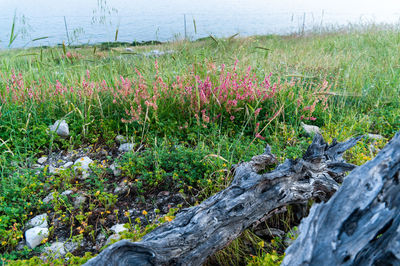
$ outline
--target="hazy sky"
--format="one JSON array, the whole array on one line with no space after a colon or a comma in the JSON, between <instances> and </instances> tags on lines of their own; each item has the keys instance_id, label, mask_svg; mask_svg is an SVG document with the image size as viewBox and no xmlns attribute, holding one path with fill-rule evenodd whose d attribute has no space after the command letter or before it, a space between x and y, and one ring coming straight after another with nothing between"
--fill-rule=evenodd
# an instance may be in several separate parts
<instances>
[{"instance_id":1,"label":"hazy sky","mask_svg":"<svg viewBox=\"0 0 400 266\"><path fill-rule=\"evenodd\" d=\"M238 8L244 11L249 10L255 10L256 6L258 10L270 13L281 12L321 12L323 9L325 12L354 13L364 13L380 15L398 13L400 14L400 0L295 0L209 0L148 0L108 0L107 5L118 9L119 15L128 16L137 12L149 12L156 7L166 7L168 12L179 13L201 13L224 9L227 5L234 8ZM92 11L97 5L97 0L69 0L65 1L45 0L0 0L0 16L12 16L16 8L19 12L28 16L34 17L43 15L60 16L92 16Z\"/></svg>"},{"instance_id":2,"label":"hazy sky","mask_svg":"<svg viewBox=\"0 0 400 266\"><path fill-rule=\"evenodd\" d=\"M381 23L396 23L400 25L400 0L246 0L106 0L107 7L118 9L118 13L112 13L113 17L106 13L108 23L93 23L93 18L99 18L99 14L94 16L93 11L98 9L98 0L67 0L63 1L53 0L0 0L0 48L6 46L10 37L10 31L15 10L17 14L17 20L16 24L21 33L13 45L22 47L30 40L41 37L49 37L34 44L51 45L60 43L68 37L66 33L73 35L81 42L97 42L114 40L117 27L119 34L117 39L122 41L143 40L169 40L185 34L183 20L185 14L188 20L188 34L194 38L204 37L212 34L219 37L232 35L238 33L244 36L258 34L287 34L298 30L302 27L307 30L316 27L327 27L342 26L350 24ZM196 21L197 29L195 33L193 29L192 21ZM64 25L68 24L68 32ZM23 14L27 19L22 19Z\"/></svg>"}]
</instances>

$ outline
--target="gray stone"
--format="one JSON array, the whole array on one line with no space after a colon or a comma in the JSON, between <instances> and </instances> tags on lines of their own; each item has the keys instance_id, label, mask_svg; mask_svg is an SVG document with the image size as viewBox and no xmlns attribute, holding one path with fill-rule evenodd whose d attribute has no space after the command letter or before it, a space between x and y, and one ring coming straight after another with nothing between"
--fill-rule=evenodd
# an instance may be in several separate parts
<instances>
[{"instance_id":1,"label":"gray stone","mask_svg":"<svg viewBox=\"0 0 400 266\"><path fill-rule=\"evenodd\" d=\"M101 233L97 235L96 240L96 249L100 249L103 246L106 241L106 235L102 233Z\"/></svg>"},{"instance_id":2,"label":"gray stone","mask_svg":"<svg viewBox=\"0 0 400 266\"><path fill-rule=\"evenodd\" d=\"M114 163L110 165L110 168L113 172L114 176L119 177L121 175L121 171L120 166L116 163Z\"/></svg>"},{"instance_id":3,"label":"gray stone","mask_svg":"<svg viewBox=\"0 0 400 266\"><path fill-rule=\"evenodd\" d=\"M39 215L38 215L31 219L26 225L26 227L30 228L31 227L36 227L47 228L48 226L47 220L48 216L46 213L44 213Z\"/></svg>"},{"instance_id":4,"label":"gray stone","mask_svg":"<svg viewBox=\"0 0 400 266\"><path fill-rule=\"evenodd\" d=\"M39 227L35 227L26 231L25 234L26 243L29 248L32 249L36 247L41 244L42 241L49 236L49 230L46 228Z\"/></svg>"},{"instance_id":5,"label":"gray stone","mask_svg":"<svg viewBox=\"0 0 400 266\"><path fill-rule=\"evenodd\" d=\"M64 243L62 242L54 242L49 246L44 248L44 252L49 255L56 259L59 258L63 257L66 255L67 251L64 246Z\"/></svg>"},{"instance_id":6,"label":"gray stone","mask_svg":"<svg viewBox=\"0 0 400 266\"><path fill-rule=\"evenodd\" d=\"M42 201L47 204L51 202L54 198L54 192L52 192L48 194Z\"/></svg>"},{"instance_id":7,"label":"gray stone","mask_svg":"<svg viewBox=\"0 0 400 266\"><path fill-rule=\"evenodd\" d=\"M70 168L73 164L73 162L68 162L66 163L62 166L62 167L66 169Z\"/></svg>"},{"instance_id":8,"label":"gray stone","mask_svg":"<svg viewBox=\"0 0 400 266\"><path fill-rule=\"evenodd\" d=\"M132 48L128 47L124 49L129 52L134 52L134 50Z\"/></svg>"},{"instance_id":9,"label":"gray stone","mask_svg":"<svg viewBox=\"0 0 400 266\"><path fill-rule=\"evenodd\" d=\"M107 240L105 244L106 245L111 244L112 239L113 240L117 240L116 241L120 240L121 236L118 234L114 234L110 236Z\"/></svg>"},{"instance_id":10,"label":"gray stone","mask_svg":"<svg viewBox=\"0 0 400 266\"><path fill-rule=\"evenodd\" d=\"M56 132L59 136L64 138L69 136L69 129L68 125L65 120L57 120L51 127L50 125L50 129L52 132Z\"/></svg>"},{"instance_id":11,"label":"gray stone","mask_svg":"<svg viewBox=\"0 0 400 266\"><path fill-rule=\"evenodd\" d=\"M89 177L90 164L94 162L90 158L86 156L78 159L74 162L74 169L82 173L82 178L86 178Z\"/></svg>"},{"instance_id":12,"label":"gray stone","mask_svg":"<svg viewBox=\"0 0 400 266\"><path fill-rule=\"evenodd\" d=\"M61 195L66 196L67 196L73 193L73 191L71 190L67 190L63 192L62 191Z\"/></svg>"},{"instance_id":13,"label":"gray stone","mask_svg":"<svg viewBox=\"0 0 400 266\"><path fill-rule=\"evenodd\" d=\"M126 180L121 181L118 186L114 189L114 194L121 194L126 193L129 189L129 187L130 183L126 182L128 180L124 179Z\"/></svg>"},{"instance_id":14,"label":"gray stone","mask_svg":"<svg viewBox=\"0 0 400 266\"><path fill-rule=\"evenodd\" d=\"M48 168L48 173L51 174L55 175L59 173L60 171L60 169L52 166L50 164Z\"/></svg>"},{"instance_id":15,"label":"gray stone","mask_svg":"<svg viewBox=\"0 0 400 266\"><path fill-rule=\"evenodd\" d=\"M306 133L309 135L317 134L321 134L320 132L320 128L316 126L310 125L304 124L306 123L301 122L301 125Z\"/></svg>"},{"instance_id":16,"label":"gray stone","mask_svg":"<svg viewBox=\"0 0 400 266\"><path fill-rule=\"evenodd\" d=\"M85 202L87 198L83 195L80 195L76 197L74 201L74 207L77 208L78 208Z\"/></svg>"},{"instance_id":17,"label":"gray stone","mask_svg":"<svg viewBox=\"0 0 400 266\"><path fill-rule=\"evenodd\" d=\"M26 246L26 241L23 239L22 239L15 248L17 251L21 251L24 250L24 246Z\"/></svg>"},{"instance_id":18,"label":"gray stone","mask_svg":"<svg viewBox=\"0 0 400 266\"><path fill-rule=\"evenodd\" d=\"M123 226L125 225L123 224L117 224L113 226L109 229L112 230L114 233L119 234L121 232L129 230Z\"/></svg>"},{"instance_id":19,"label":"gray stone","mask_svg":"<svg viewBox=\"0 0 400 266\"><path fill-rule=\"evenodd\" d=\"M45 156L42 157L37 160L37 162L40 164L44 164L47 160L48 158Z\"/></svg>"},{"instance_id":20,"label":"gray stone","mask_svg":"<svg viewBox=\"0 0 400 266\"><path fill-rule=\"evenodd\" d=\"M172 54L175 52L172 50L162 51L155 49L150 51L142 54L146 57L157 57L168 54Z\"/></svg>"},{"instance_id":21,"label":"gray stone","mask_svg":"<svg viewBox=\"0 0 400 266\"><path fill-rule=\"evenodd\" d=\"M128 152L133 150L134 146L134 144L132 143L123 143L125 144L121 144L118 150L120 151L118 152Z\"/></svg>"},{"instance_id":22,"label":"gray stone","mask_svg":"<svg viewBox=\"0 0 400 266\"><path fill-rule=\"evenodd\" d=\"M64 244L64 249L68 252L72 252L78 248L79 247L77 243L70 241L66 242Z\"/></svg>"},{"instance_id":23,"label":"gray stone","mask_svg":"<svg viewBox=\"0 0 400 266\"><path fill-rule=\"evenodd\" d=\"M118 144L123 144L128 142L126 141L128 141L126 137L122 135L117 135L115 139Z\"/></svg>"}]
</instances>

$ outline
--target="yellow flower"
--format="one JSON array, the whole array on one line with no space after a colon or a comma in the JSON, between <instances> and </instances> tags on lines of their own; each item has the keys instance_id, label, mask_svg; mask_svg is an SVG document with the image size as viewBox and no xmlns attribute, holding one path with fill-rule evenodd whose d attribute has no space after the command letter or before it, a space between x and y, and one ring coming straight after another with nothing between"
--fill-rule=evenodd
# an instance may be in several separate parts
<instances>
[{"instance_id":1,"label":"yellow flower","mask_svg":"<svg viewBox=\"0 0 400 266\"><path fill-rule=\"evenodd\" d=\"M127 217L129 217L129 212L127 211L123 214Z\"/></svg>"},{"instance_id":2,"label":"yellow flower","mask_svg":"<svg viewBox=\"0 0 400 266\"><path fill-rule=\"evenodd\" d=\"M148 214L146 210L144 210L143 209L142 214L146 216Z\"/></svg>"},{"instance_id":3,"label":"yellow flower","mask_svg":"<svg viewBox=\"0 0 400 266\"><path fill-rule=\"evenodd\" d=\"M172 221L173 219L173 217L171 216L165 216L165 220L168 222Z\"/></svg>"}]
</instances>

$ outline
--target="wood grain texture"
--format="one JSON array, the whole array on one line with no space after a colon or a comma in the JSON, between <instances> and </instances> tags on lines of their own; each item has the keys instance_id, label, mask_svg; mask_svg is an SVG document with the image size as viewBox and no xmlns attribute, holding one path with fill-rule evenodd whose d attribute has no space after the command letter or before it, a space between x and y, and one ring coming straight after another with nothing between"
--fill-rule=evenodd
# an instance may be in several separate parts
<instances>
[{"instance_id":1,"label":"wood grain texture","mask_svg":"<svg viewBox=\"0 0 400 266\"><path fill-rule=\"evenodd\" d=\"M346 178L339 191L327 202L313 206L308 217L303 219L299 228L300 234L294 243L288 248L282 265L400 265L400 184L399 180L400 170L400 131L395 136L378 154L374 159L352 171Z\"/></svg>"},{"instance_id":2,"label":"wood grain texture","mask_svg":"<svg viewBox=\"0 0 400 266\"><path fill-rule=\"evenodd\" d=\"M319 201L326 201L337 191L346 171L352 170L355 166L344 161L342 157L343 152L354 146L361 137L351 139L342 143L333 142L330 146L325 142L321 135L317 134L308 148L303 157L294 160L288 159L272 171L265 173L259 173L269 166L277 163L276 159L268 145L263 154L253 157L251 161L238 164L234 168L234 178L231 185L198 205L181 211L172 222L164 224L143 237L142 241L133 243L125 240L115 243L104 250L96 257L87 262L86 265L98 266L103 265L201 265L208 257L228 244L237 237L247 228L278 208L295 203L304 203L311 199Z\"/></svg>"}]
</instances>

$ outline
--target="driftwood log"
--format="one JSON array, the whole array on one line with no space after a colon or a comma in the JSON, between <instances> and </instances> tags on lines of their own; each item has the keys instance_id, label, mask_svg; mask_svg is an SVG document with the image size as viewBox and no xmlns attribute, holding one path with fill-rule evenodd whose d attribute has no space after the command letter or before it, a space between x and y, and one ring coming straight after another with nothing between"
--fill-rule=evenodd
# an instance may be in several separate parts
<instances>
[{"instance_id":1,"label":"driftwood log","mask_svg":"<svg viewBox=\"0 0 400 266\"><path fill-rule=\"evenodd\" d=\"M344 161L342 155L346 150L354 146L361 137L353 138L343 143L333 142L330 146L325 142L321 135L317 134L314 138L303 157L295 160L288 159L272 171L265 173L261 173L268 166L277 162L268 145L263 154L253 157L251 161L238 164L234 168L235 173L232 183L229 187L206 200L197 206L182 210L173 221L162 225L143 237L142 241L134 243L126 240L119 241L105 249L96 257L90 260L85 264L94 266L107 265L201 265L207 258L239 236L244 230L278 208L295 203L305 203L312 199L319 201L326 201L336 192L346 173L356 167Z\"/></svg>"},{"instance_id":2,"label":"driftwood log","mask_svg":"<svg viewBox=\"0 0 400 266\"><path fill-rule=\"evenodd\" d=\"M400 265L400 131L395 136L375 158L350 173L346 178L339 191L326 203L313 205L307 218L303 219L299 228L300 234L294 243L288 248L282 265Z\"/></svg>"}]
</instances>

